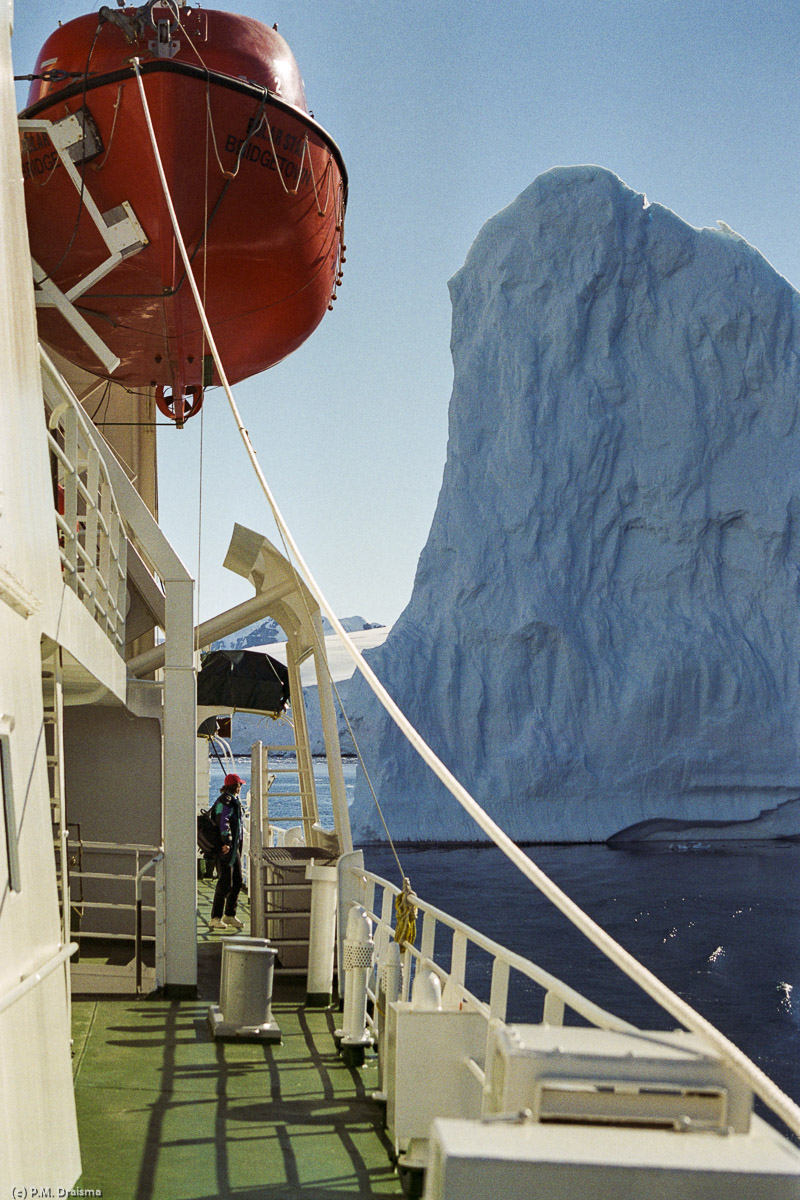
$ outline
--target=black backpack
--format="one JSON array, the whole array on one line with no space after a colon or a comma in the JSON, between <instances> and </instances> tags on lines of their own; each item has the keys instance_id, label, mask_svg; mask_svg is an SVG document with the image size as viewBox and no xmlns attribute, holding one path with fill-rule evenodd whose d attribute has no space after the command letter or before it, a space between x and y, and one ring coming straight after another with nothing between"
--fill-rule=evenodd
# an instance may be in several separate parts
<instances>
[{"instance_id":1,"label":"black backpack","mask_svg":"<svg viewBox=\"0 0 800 1200\"><path fill-rule=\"evenodd\" d=\"M221 850L221 836L218 823L214 815L216 803L208 809L202 810L197 814L197 841L198 847L202 854L206 856L218 855Z\"/></svg>"}]
</instances>

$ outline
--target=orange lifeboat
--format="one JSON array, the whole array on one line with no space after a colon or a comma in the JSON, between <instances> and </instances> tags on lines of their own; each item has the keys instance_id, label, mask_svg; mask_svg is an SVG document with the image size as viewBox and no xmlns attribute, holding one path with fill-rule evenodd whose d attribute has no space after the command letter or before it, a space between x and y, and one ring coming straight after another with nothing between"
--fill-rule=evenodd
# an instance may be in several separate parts
<instances>
[{"instance_id":1,"label":"orange lifeboat","mask_svg":"<svg viewBox=\"0 0 800 1200\"><path fill-rule=\"evenodd\" d=\"M339 148L308 111L302 79L290 48L276 30L236 14L152 1L141 7L99 11L64 24L49 37L39 55L26 109L21 115L24 184L41 336L75 365L128 386L156 386L161 408L181 422L199 408L204 387L218 382L175 240L146 125L136 72L138 65L179 226L225 370L231 383L265 370L296 350L319 324L341 280L347 175Z\"/></svg>"}]
</instances>

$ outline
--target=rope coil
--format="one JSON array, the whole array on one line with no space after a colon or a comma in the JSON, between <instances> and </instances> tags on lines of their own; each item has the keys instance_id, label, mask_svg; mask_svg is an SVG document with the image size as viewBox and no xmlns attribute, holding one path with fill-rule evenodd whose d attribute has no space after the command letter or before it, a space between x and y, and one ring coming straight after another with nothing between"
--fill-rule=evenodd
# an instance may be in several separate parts
<instances>
[{"instance_id":1,"label":"rope coil","mask_svg":"<svg viewBox=\"0 0 800 1200\"><path fill-rule=\"evenodd\" d=\"M401 891L395 898L396 923L394 939L404 949L406 944L413 945L416 937L416 926L417 908L412 899L413 894L409 878L404 877Z\"/></svg>"}]
</instances>

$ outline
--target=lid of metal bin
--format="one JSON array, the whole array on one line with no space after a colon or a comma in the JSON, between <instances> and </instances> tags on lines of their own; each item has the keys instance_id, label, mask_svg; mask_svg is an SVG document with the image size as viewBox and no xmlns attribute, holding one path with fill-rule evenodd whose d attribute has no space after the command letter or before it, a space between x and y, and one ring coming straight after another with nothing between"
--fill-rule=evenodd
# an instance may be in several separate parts
<instances>
[{"instance_id":1,"label":"lid of metal bin","mask_svg":"<svg viewBox=\"0 0 800 1200\"><path fill-rule=\"evenodd\" d=\"M227 937L223 943L223 953L227 950L240 951L244 951L252 953L262 953L269 952L276 954L278 949L270 943L269 939L241 935L233 937Z\"/></svg>"},{"instance_id":2,"label":"lid of metal bin","mask_svg":"<svg viewBox=\"0 0 800 1200\"><path fill-rule=\"evenodd\" d=\"M315 859L321 862L335 862L338 856L330 853L319 847L292 846L290 847L275 847L262 849L262 860L273 865L288 865L305 862Z\"/></svg>"},{"instance_id":3,"label":"lid of metal bin","mask_svg":"<svg viewBox=\"0 0 800 1200\"><path fill-rule=\"evenodd\" d=\"M250 937L246 934L236 934L235 937L226 937L222 945L224 950L224 946L232 946L236 950L271 950L275 949L269 939L269 937Z\"/></svg>"}]
</instances>

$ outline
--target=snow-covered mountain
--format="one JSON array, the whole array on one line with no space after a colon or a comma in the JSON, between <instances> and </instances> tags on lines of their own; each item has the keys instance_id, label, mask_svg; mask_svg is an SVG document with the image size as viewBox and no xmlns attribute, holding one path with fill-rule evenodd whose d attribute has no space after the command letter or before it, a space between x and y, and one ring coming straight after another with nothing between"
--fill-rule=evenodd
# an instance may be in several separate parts
<instances>
[{"instance_id":1,"label":"snow-covered mountain","mask_svg":"<svg viewBox=\"0 0 800 1200\"><path fill-rule=\"evenodd\" d=\"M239 650L286 641L286 635L278 623L271 618L264 618L245 627L234 634L213 643L211 649L226 649ZM364 630L381 628L380 624L368 623L360 615L340 619L345 631L349 633ZM333 632L329 622L323 616L322 621L325 636Z\"/></svg>"},{"instance_id":2,"label":"snow-covered mountain","mask_svg":"<svg viewBox=\"0 0 800 1200\"><path fill-rule=\"evenodd\" d=\"M639 822L750 821L800 794L798 571L800 564L800 296L753 247L727 227L697 230L597 166L548 171L484 227L451 284L454 379L447 460L440 496L409 604L384 645L368 655L378 674L437 752L513 837L534 841L598 841ZM354 723L394 837L473 840L479 832L415 757L358 678L350 689ZM382 837L367 789L360 780L352 813L355 837ZM781 828L797 806L782 809Z\"/></svg>"},{"instance_id":3,"label":"snow-covered mountain","mask_svg":"<svg viewBox=\"0 0 800 1200\"><path fill-rule=\"evenodd\" d=\"M236 713L233 723L232 750L238 754L248 754L255 740L286 742L285 733L277 734L276 728L268 718L249 713ZM286 641L286 635L278 624L269 617L249 625L235 634L213 643L212 649L244 649L275 646ZM317 686L312 684L303 688L312 754L325 754ZM353 666L349 658L343 663L341 654L336 654L338 639L328 650L329 663L343 704L349 713L348 700ZM353 635L375 630L375 635L355 640L374 645L382 636L384 626L366 621L360 615L340 619L344 629ZM339 721L339 733L342 754L351 754L355 752L347 726L336 704ZM323 631L328 639L333 631L327 619L322 617ZM286 661L279 648L272 653L282 661ZM314 676L312 665L309 660L310 676Z\"/></svg>"},{"instance_id":4,"label":"snow-covered mountain","mask_svg":"<svg viewBox=\"0 0 800 1200\"><path fill-rule=\"evenodd\" d=\"M223 649L240 650L271 643L286 640L286 635L278 624L271 618L264 618L245 627L236 633L220 639L212 643L211 650Z\"/></svg>"}]
</instances>

